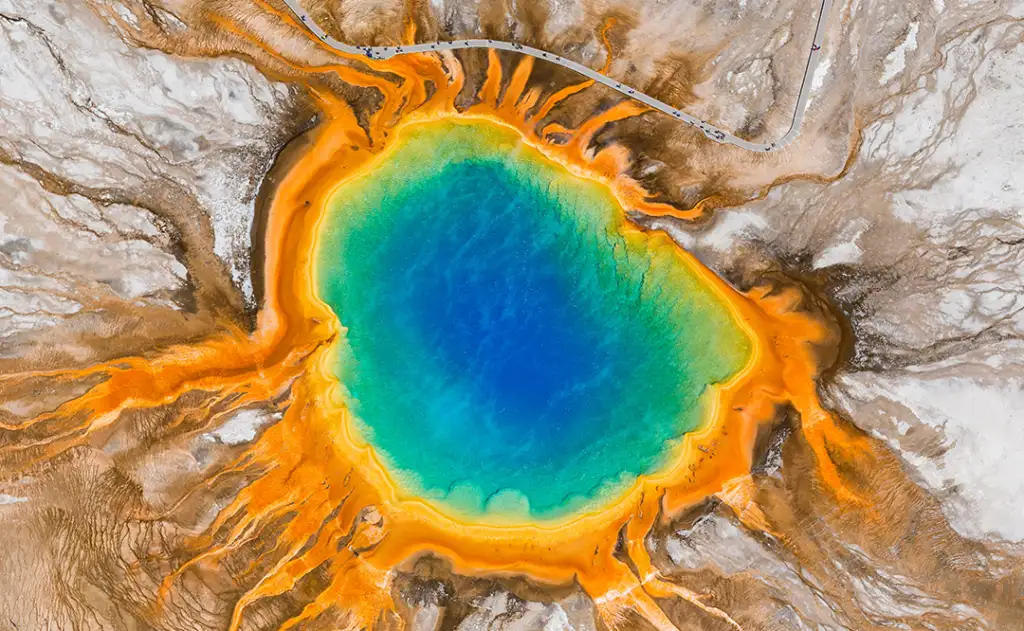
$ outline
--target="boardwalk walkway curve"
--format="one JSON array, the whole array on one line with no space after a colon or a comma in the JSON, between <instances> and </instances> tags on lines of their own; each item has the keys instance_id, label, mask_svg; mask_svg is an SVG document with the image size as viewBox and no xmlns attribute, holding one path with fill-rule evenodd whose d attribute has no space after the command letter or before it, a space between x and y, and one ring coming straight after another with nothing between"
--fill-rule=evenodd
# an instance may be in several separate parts
<instances>
[{"instance_id":1,"label":"boardwalk walkway curve","mask_svg":"<svg viewBox=\"0 0 1024 631\"><path fill-rule=\"evenodd\" d=\"M826 24L833 0L821 0L817 15L817 22L790 128L780 139L766 143L756 143L738 137L629 86L569 59L519 43L487 39L468 39L385 47L354 46L338 41L326 33L299 4L298 0L284 0L290 9L313 34L330 47L350 55L362 55L372 59L385 59L398 55L471 48L490 48L520 53L563 66L672 117L699 129L710 139L719 143L733 145L750 151L767 152L778 150L791 142L798 136L809 97L814 71L817 65Z\"/></svg>"}]
</instances>

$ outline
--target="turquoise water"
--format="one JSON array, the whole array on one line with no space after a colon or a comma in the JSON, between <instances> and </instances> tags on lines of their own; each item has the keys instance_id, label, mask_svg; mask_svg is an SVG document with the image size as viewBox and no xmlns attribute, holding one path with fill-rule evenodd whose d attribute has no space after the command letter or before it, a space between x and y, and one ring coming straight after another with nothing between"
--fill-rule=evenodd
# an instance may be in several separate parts
<instances>
[{"instance_id":1,"label":"turquoise water","mask_svg":"<svg viewBox=\"0 0 1024 631\"><path fill-rule=\"evenodd\" d=\"M637 476L662 468L679 438L702 424L706 386L726 380L746 363L750 344L724 307L670 250L650 250L643 235L622 236L616 229L623 211L603 186L575 177L518 141L515 132L487 123L434 122L408 128L379 166L341 187L332 200L317 255L318 291L348 330L337 346L335 371L361 434L375 449L406 493L425 497L466 518L484 515L537 519L556 518L600 504L630 485Z\"/></svg>"}]
</instances>

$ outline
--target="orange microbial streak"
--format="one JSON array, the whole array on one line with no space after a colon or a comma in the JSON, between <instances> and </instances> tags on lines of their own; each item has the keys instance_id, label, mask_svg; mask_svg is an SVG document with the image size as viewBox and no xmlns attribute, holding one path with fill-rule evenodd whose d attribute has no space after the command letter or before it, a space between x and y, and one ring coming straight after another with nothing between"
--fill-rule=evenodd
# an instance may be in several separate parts
<instances>
[{"instance_id":1,"label":"orange microbial streak","mask_svg":"<svg viewBox=\"0 0 1024 631\"><path fill-rule=\"evenodd\" d=\"M164 579L152 615L158 618L185 572L218 563L223 556L261 538L269 524L287 522L259 567L270 568L236 603L230 629L238 629L249 604L290 590L311 571L327 569L328 581L318 596L281 628L289 629L332 608L349 612L352 628L371 626L393 606L389 584L395 570L426 552L443 557L461 574L514 573L553 585L577 582L593 597L606 623L616 627L628 611L637 612L659 629L675 629L654 598L683 598L735 627L727 613L703 604L697 594L661 578L643 543L656 522L712 495L719 495L751 528L769 528L754 500L749 474L758 427L773 420L782 406L791 405L802 419L802 430L817 455L821 482L844 501L861 502L855 490L848 487L836 462L867 456L867 449L842 430L816 399L816 344L826 342L827 327L799 310L799 293L758 289L741 294L659 231L644 235L651 248L669 250L696 270L729 308L754 343L750 363L716 391L705 427L683 439L669 469L639 479L619 500L592 512L551 523L498 526L459 522L416 497L403 496L373 451L355 432L330 369L330 342L344 331L332 312L316 295L313 259L319 227L333 192L348 179L374 163L406 125L452 116L483 119L517 130L524 141L579 176L608 185L624 209L691 219L697 213L650 201L640 184L624 176L631 159L623 147L592 148L591 139L607 124L645 112L644 106L622 101L574 129L536 130L540 120L560 101L587 87L589 82L557 91L530 113L538 99L525 89L533 61L525 57L506 83L496 52L490 51L488 72L473 106L458 112L453 104L464 85L463 68L452 54L407 56L367 64L376 72L370 76L351 66L304 69L310 72L336 72L343 80L379 88L384 101L362 128L350 105L331 93L314 92L324 116L310 146L281 182L273 198L266 232L265 299L254 334L233 330L193 345L172 348L154 359L131 358L77 372L74 378L100 373L108 379L35 422L53 418L75 419L47 441L52 451L114 421L123 409L164 405L189 390L211 391L234 406L287 396L286 414L229 467L262 471L190 546L195 555ZM619 230L640 231L622 218ZM615 552L619 541L628 560Z\"/></svg>"},{"instance_id":2,"label":"orange microbial streak","mask_svg":"<svg viewBox=\"0 0 1024 631\"><path fill-rule=\"evenodd\" d=\"M607 74L614 57L612 44L609 39L609 31L618 24L618 20L614 17L608 17L603 22L598 34L606 51L606 60L599 72L602 74Z\"/></svg>"}]
</instances>

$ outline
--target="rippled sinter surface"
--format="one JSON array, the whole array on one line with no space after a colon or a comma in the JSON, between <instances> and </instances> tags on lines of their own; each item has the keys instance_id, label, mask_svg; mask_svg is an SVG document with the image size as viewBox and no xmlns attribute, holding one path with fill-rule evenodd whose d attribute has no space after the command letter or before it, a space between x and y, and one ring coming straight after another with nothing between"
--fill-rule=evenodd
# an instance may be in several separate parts
<instances>
[{"instance_id":1,"label":"rippled sinter surface","mask_svg":"<svg viewBox=\"0 0 1024 631\"><path fill-rule=\"evenodd\" d=\"M707 384L721 382L743 367L750 351L749 341L725 308L671 249L650 250L644 235L619 233L622 210L606 187L575 176L520 142L513 131L489 123L442 121L408 127L380 165L338 189L324 225L317 258L318 290L348 331L339 343L335 370L359 428L406 492L435 500L458 516L502 515L539 519L560 517L604 501L642 475L664 466L682 435L700 426L705 409Z\"/></svg>"}]
</instances>

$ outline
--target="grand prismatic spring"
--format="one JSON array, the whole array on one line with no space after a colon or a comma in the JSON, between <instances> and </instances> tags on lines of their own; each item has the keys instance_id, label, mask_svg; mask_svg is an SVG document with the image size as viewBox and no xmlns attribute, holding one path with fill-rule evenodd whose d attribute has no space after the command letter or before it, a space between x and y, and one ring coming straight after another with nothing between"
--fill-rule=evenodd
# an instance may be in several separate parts
<instances>
[{"instance_id":1,"label":"grand prismatic spring","mask_svg":"<svg viewBox=\"0 0 1024 631\"><path fill-rule=\"evenodd\" d=\"M665 599L683 599L726 626L740 626L726 613L660 573L643 542L654 527L711 496L725 502L751 530L774 534L752 495L751 469L759 434L786 413L814 455L815 482L838 501L873 516L856 483L842 474L843 464L873 462L872 447L821 407L814 387L835 343L836 324L801 291L758 284L742 292L721 279L663 233L630 222L629 213L697 220L706 212L701 203L686 211L654 199L626 173L632 157L624 146L594 139L603 128L646 112L636 103L619 101L573 127L539 122L559 104L592 88L589 81L546 94L526 87L534 66L528 57L507 68L491 50L480 86L470 88L464 66L450 53L304 67L273 51L228 17L215 17L218 26L309 84L321 117L277 170L265 224L262 305L253 332L230 326L220 335L75 371L19 375L23 383L46 377L89 384L80 395L14 428L20 438L4 448L16 466L28 467L105 432L128 410L162 409L202 392L203 408L216 418L270 399L283 415L216 476L248 475L246 484L218 506L157 583L155 602L143 606L149 619L169 623L191 577L232 561L239 576L257 571L231 611L230 629L243 627L246 616L292 591L311 593L280 627L288 630L340 609L353 629L378 624L395 609L390 586L397 572L426 556L441 558L457 573L469 576L519 576L543 585L578 585L592 598L603 621L614 628L637 614L661 630L676 628L663 607ZM325 75L377 93L380 100L367 115L316 78ZM458 96L469 89L473 99L457 106ZM191 422L184 411L172 423Z\"/></svg>"},{"instance_id":2,"label":"grand prismatic spring","mask_svg":"<svg viewBox=\"0 0 1024 631\"><path fill-rule=\"evenodd\" d=\"M707 385L724 382L749 360L749 341L716 295L668 248L651 248L642 234L621 231L622 211L608 190L549 163L509 129L485 123L461 124L447 121L407 127L377 166L339 188L329 206L317 263L319 293L347 328L336 372L360 428L405 486L421 497L440 497L444 505L473 520L482 510L495 516L517 511L525 519L571 515L587 504L596 506L633 485L637 476L666 468L682 435L703 425Z\"/></svg>"}]
</instances>

